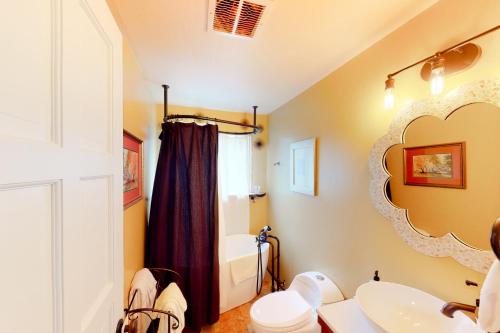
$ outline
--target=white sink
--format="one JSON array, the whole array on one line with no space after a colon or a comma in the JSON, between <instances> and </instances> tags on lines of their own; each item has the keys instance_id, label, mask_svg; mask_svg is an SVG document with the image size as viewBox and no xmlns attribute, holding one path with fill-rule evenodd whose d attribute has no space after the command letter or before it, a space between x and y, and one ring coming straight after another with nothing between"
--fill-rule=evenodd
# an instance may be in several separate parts
<instances>
[{"instance_id":1,"label":"white sink","mask_svg":"<svg viewBox=\"0 0 500 333\"><path fill-rule=\"evenodd\" d=\"M362 285L357 289L355 298L366 317L374 324L377 331L382 330L389 333L476 333L483 333L470 318L459 311L455 312L453 319L443 315L440 310L445 303L444 301L436 297L414 288L394 283L384 282L370 282Z\"/></svg>"}]
</instances>

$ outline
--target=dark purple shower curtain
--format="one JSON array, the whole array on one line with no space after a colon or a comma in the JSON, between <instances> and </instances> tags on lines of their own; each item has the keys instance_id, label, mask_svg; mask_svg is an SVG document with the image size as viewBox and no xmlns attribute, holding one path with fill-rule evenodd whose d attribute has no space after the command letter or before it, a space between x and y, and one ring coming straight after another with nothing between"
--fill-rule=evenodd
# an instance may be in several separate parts
<instances>
[{"instance_id":1,"label":"dark purple shower curtain","mask_svg":"<svg viewBox=\"0 0 500 333\"><path fill-rule=\"evenodd\" d=\"M197 333L203 325L215 323L219 317L219 273L218 250L218 212L217 177L218 127L213 125L200 126L193 123L167 123L162 126L161 145L153 190L146 248L149 267L161 267L175 269L182 277L182 290L187 301L186 324Z\"/></svg>"}]
</instances>

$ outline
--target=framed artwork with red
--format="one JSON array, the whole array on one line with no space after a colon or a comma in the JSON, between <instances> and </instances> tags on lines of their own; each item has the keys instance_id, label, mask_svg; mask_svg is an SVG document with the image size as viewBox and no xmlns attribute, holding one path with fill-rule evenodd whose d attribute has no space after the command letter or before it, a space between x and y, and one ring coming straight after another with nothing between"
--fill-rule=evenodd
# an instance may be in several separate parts
<instances>
[{"instance_id":1,"label":"framed artwork with red","mask_svg":"<svg viewBox=\"0 0 500 333\"><path fill-rule=\"evenodd\" d=\"M139 201L143 196L143 167L142 140L124 130L123 133L123 192L124 208L127 208Z\"/></svg>"},{"instance_id":2,"label":"framed artwork with red","mask_svg":"<svg viewBox=\"0 0 500 333\"><path fill-rule=\"evenodd\" d=\"M430 186L439 187L458 188L463 189L466 187L465 158L465 142L454 143L404 148L404 179L405 185Z\"/></svg>"}]
</instances>

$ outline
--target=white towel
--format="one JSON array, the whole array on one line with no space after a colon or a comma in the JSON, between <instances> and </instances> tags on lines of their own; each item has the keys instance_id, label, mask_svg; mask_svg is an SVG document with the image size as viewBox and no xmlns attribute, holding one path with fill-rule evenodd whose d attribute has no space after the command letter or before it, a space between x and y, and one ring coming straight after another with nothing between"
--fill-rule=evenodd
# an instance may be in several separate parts
<instances>
[{"instance_id":1,"label":"white towel","mask_svg":"<svg viewBox=\"0 0 500 333\"><path fill-rule=\"evenodd\" d=\"M182 332L185 326L185 322L184 313L187 309L187 303L181 291L176 283L170 283L164 290L158 298L156 302L155 308L158 310L169 311L179 319L179 325L177 329L173 329L169 332ZM158 333L169 333L168 320L167 316L162 314L158 314L160 321ZM171 327L175 323L175 319L171 321Z\"/></svg>"},{"instance_id":2,"label":"white towel","mask_svg":"<svg viewBox=\"0 0 500 333\"><path fill-rule=\"evenodd\" d=\"M255 277L257 274L257 265L258 267L257 260L258 260L257 255L250 255L245 257L239 258L236 260L232 260L230 263L231 274L234 285L238 285L240 283L248 279ZM267 263L263 263L263 269L265 272Z\"/></svg>"},{"instance_id":3,"label":"white towel","mask_svg":"<svg viewBox=\"0 0 500 333\"><path fill-rule=\"evenodd\" d=\"M131 288L129 294L129 303L137 290L134 300L130 307L131 309L146 308L152 308L156 294L156 284L157 282L154 277L148 269L144 268L139 271L135 274L131 284ZM136 320L132 321L131 326L132 332L139 333L146 333L152 320L147 315L143 314L138 314Z\"/></svg>"},{"instance_id":4,"label":"white towel","mask_svg":"<svg viewBox=\"0 0 500 333\"><path fill-rule=\"evenodd\" d=\"M496 332L500 331L500 261L495 260L488 273L482 287L480 295L480 304L478 318L478 322L482 329L488 332Z\"/></svg>"}]
</instances>

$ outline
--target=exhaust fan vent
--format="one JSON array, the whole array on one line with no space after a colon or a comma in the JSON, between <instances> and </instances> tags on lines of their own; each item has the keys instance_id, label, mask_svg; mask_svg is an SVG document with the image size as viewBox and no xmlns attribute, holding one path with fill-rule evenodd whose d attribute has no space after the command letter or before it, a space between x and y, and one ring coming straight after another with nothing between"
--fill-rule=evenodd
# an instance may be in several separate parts
<instances>
[{"instance_id":1,"label":"exhaust fan vent","mask_svg":"<svg viewBox=\"0 0 500 333\"><path fill-rule=\"evenodd\" d=\"M253 0L249 1L243 0L210 0L209 13L209 30L242 37L250 38L254 37L258 27L262 24L264 15L268 11L268 7L272 0Z\"/></svg>"},{"instance_id":2,"label":"exhaust fan vent","mask_svg":"<svg viewBox=\"0 0 500 333\"><path fill-rule=\"evenodd\" d=\"M243 1L243 5L241 9L240 15L236 29L236 34L242 36L253 37L258 24L259 24L260 20L265 8L265 6L245 1Z\"/></svg>"},{"instance_id":3,"label":"exhaust fan vent","mask_svg":"<svg viewBox=\"0 0 500 333\"><path fill-rule=\"evenodd\" d=\"M240 0L217 0L217 4L215 9L215 13L213 21L213 29L222 32L228 33L232 33L234 25L238 11Z\"/></svg>"}]
</instances>

